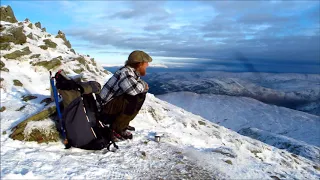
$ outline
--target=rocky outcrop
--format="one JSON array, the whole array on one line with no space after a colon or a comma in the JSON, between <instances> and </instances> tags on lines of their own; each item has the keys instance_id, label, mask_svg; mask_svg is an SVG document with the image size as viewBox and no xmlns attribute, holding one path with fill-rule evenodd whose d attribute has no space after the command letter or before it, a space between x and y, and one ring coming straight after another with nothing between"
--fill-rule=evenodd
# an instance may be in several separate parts
<instances>
[{"instance_id":1,"label":"rocky outcrop","mask_svg":"<svg viewBox=\"0 0 320 180\"><path fill-rule=\"evenodd\" d=\"M14 23L18 22L14 15L14 14L11 7L9 6L5 6L7 7L1 7L0 10L1 15L0 18L1 21L5 21L7 22Z\"/></svg>"},{"instance_id":2,"label":"rocky outcrop","mask_svg":"<svg viewBox=\"0 0 320 180\"><path fill-rule=\"evenodd\" d=\"M42 40L44 41L46 46L52 48L56 48L57 46L57 44L53 42L49 39L44 39L46 40Z\"/></svg>"},{"instance_id":3,"label":"rocky outcrop","mask_svg":"<svg viewBox=\"0 0 320 180\"><path fill-rule=\"evenodd\" d=\"M0 38L1 44L5 43L6 44L13 42L15 44L22 44L26 43L26 37L24 33L23 32L23 27L15 27L10 29L5 33L1 34Z\"/></svg>"},{"instance_id":4,"label":"rocky outcrop","mask_svg":"<svg viewBox=\"0 0 320 180\"><path fill-rule=\"evenodd\" d=\"M4 55L5 58L10 59L16 59L22 56L31 54L31 50L30 52L29 47L26 47L20 50L17 50L9 54Z\"/></svg>"},{"instance_id":5,"label":"rocky outcrop","mask_svg":"<svg viewBox=\"0 0 320 180\"><path fill-rule=\"evenodd\" d=\"M60 38L63 39L65 45L69 48L71 48L71 44L70 43L66 38L65 34L61 31L59 29L58 34L56 37L56 38Z\"/></svg>"},{"instance_id":6,"label":"rocky outcrop","mask_svg":"<svg viewBox=\"0 0 320 180\"><path fill-rule=\"evenodd\" d=\"M32 65L37 66L42 66L49 70L52 69L53 69L61 65L61 63L62 57L60 56L58 57L51 59L53 60L47 61L41 61L34 64Z\"/></svg>"},{"instance_id":7,"label":"rocky outcrop","mask_svg":"<svg viewBox=\"0 0 320 180\"><path fill-rule=\"evenodd\" d=\"M40 29L41 29L41 23L40 22L36 22L35 25L37 27Z\"/></svg>"},{"instance_id":8,"label":"rocky outcrop","mask_svg":"<svg viewBox=\"0 0 320 180\"><path fill-rule=\"evenodd\" d=\"M48 119L50 116L54 115L56 111L56 107L52 106L26 119L12 129L12 133L9 137L15 140L26 141L35 141L39 143L41 143L54 142L59 141L60 137L59 138L59 133L56 128L54 123L52 120Z\"/></svg>"}]
</instances>

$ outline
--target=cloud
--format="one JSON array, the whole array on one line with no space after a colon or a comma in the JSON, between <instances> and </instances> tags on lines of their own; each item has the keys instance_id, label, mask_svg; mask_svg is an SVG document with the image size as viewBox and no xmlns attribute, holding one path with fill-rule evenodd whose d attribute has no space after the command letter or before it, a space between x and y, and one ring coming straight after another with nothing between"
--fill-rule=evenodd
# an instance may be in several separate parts
<instances>
[{"instance_id":1,"label":"cloud","mask_svg":"<svg viewBox=\"0 0 320 180\"><path fill-rule=\"evenodd\" d=\"M92 49L97 48L104 49L99 53L110 53L108 48L118 49L119 53L137 49L144 50L155 56L195 58L218 59L226 61L236 59L235 52L240 52L251 61L257 61L316 62L320 62L319 47L320 29L319 16L319 2L312 2L282 1L278 2L254 1L229 2L221 1L185 2L179 8L174 4L182 2L163 2L130 1L118 2L103 4L87 3L83 4L71 5L70 14L78 19L89 20L90 26L79 26L66 29L67 36L92 44Z\"/></svg>"},{"instance_id":2,"label":"cloud","mask_svg":"<svg viewBox=\"0 0 320 180\"><path fill-rule=\"evenodd\" d=\"M164 29L168 27L167 26L163 24L151 24L144 27L145 32L146 31L159 31Z\"/></svg>"},{"instance_id":3,"label":"cloud","mask_svg":"<svg viewBox=\"0 0 320 180\"><path fill-rule=\"evenodd\" d=\"M147 16L151 16L150 20L162 20L166 19L170 17L170 13L169 13L161 6L165 3L161 1L128 1L127 3L128 8L125 9L114 13L108 16L110 18L130 19L137 18L142 18Z\"/></svg>"}]
</instances>

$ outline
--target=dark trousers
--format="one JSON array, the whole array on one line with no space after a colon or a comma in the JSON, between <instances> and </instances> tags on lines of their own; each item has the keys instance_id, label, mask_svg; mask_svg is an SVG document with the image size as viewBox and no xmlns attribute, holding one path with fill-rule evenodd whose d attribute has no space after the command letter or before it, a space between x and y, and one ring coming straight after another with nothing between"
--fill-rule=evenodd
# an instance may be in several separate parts
<instances>
[{"instance_id":1,"label":"dark trousers","mask_svg":"<svg viewBox=\"0 0 320 180\"><path fill-rule=\"evenodd\" d=\"M121 95L113 99L105 105L103 106L102 121L107 124L111 124L111 129L119 133L124 130L129 124L131 120L133 120L138 113L142 106L144 102L146 97L146 93L142 93L135 96L133 96L126 94Z\"/></svg>"}]
</instances>

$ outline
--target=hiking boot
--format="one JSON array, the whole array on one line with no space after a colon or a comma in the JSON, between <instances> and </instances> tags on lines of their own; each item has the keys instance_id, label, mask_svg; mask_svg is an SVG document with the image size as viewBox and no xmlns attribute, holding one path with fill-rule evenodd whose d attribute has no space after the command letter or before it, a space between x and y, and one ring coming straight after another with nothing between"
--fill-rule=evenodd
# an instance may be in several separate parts
<instances>
[{"instance_id":1,"label":"hiking boot","mask_svg":"<svg viewBox=\"0 0 320 180\"><path fill-rule=\"evenodd\" d=\"M135 128L132 126L128 125L126 128L126 130L133 131L135 131Z\"/></svg>"},{"instance_id":2,"label":"hiking boot","mask_svg":"<svg viewBox=\"0 0 320 180\"><path fill-rule=\"evenodd\" d=\"M114 131L112 131L113 135L112 138L114 142L118 142L124 140L124 138L119 134Z\"/></svg>"},{"instance_id":3,"label":"hiking boot","mask_svg":"<svg viewBox=\"0 0 320 180\"><path fill-rule=\"evenodd\" d=\"M123 137L121 138L128 139L132 139L133 137L133 135L128 131L125 130L123 131L119 134Z\"/></svg>"}]
</instances>

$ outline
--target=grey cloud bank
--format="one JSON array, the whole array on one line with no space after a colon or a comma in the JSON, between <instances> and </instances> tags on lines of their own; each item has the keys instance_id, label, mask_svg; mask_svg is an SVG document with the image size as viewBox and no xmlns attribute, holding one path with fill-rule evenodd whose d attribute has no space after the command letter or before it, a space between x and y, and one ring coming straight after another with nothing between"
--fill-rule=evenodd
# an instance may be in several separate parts
<instances>
[{"instance_id":1,"label":"grey cloud bank","mask_svg":"<svg viewBox=\"0 0 320 180\"><path fill-rule=\"evenodd\" d=\"M320 37L319 2L282 1L277 3L261 1L263 2L248 1L234 2L212 1L197 2L198 7L203 6L207 9L201 13L192 13L191 8L187 6L189 2L185 2L186 6L182 10L169 5L165 2L155 2L136 1L131 2L125 2L127 7L116 12L110 13L105 12L104 21L115 20L125 23L130 23L132 28L128 28L114 24L109 24L103 31L98 28L68 29L68 35L102 46L112 46L119 49L142 49L151 53L155 56L176 57L185 57L215 59L233 61L238 61L234 55L235 52L240 52L252 63L262 63L269 61L271 65L277 62L285 62L289 65L293 65L302 64L314 66L314 69L320 71ZM190 6L195 4L196 2L191 2ZM114 30L119 27L121 31ZM189 18L182 18L185 16Z\"/></svg>"}]
</instances>

